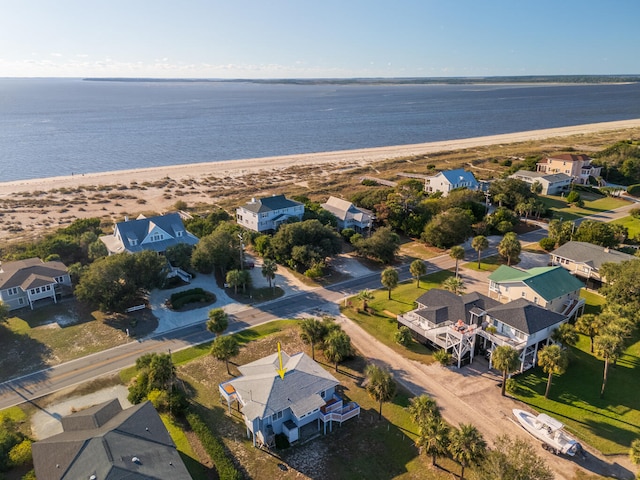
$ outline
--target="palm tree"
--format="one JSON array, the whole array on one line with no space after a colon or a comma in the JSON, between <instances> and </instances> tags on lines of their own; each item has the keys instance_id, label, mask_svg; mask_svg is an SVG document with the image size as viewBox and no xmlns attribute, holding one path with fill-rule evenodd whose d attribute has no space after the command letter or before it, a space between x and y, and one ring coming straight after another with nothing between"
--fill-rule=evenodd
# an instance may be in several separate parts
<instances>
[{"instance_id":1,"label":"palm tree","mask_svg":"<svg viewBox=\"0 0 640 480\"><path fill-rule=\"evenodd\" d=\"M604 394L607 380L609 363L611 361L615 361L620 353L623 343L622 338L609 334L604 334L596 337L594 343L595 353L604 359L604 364L603 381L601 389L600 398L604 398Z\"/></svg>"},{"instance_id":2,"label":"palm tree","mask_svg":"<svg viewBox=\"0 0 640 480\"><path fill-rule=\"evenodd\" d=\"M222 336L216 337L211 346L211 353L213 357L221 361L225 361L228 375L231 375L229 368L229 359L238 355L239 351L239 345L234 336L226 335L228 336Z\"/></svg>"},{"instance_id":3,"label":"palm tree","mask_svg":"<svg viewBox=\"0 0 640 480\"><path fill-rule=\"evenodd\" d=\"M324 344L324 354L327 359L335 364L335 370L338 371L338 364L352 354L352 348L349 336L345 332L340 329L332 330L325 339Z\"/></svg>"},{"instance_id":4,"label":"palm tree","mask_svg":"<svg viewBox=\"0 0 640 480\"><path fill-rule=\"evenodd\" d=\"M521 251L521 245L514 232L507 232L504 236L498 246L498 252L503 258L507 259L507 265L510 266L512 261L516 261L518 258Z\"/></svg>"},{"instance_id":5,"label":"palm tree","mask_svg":"<svg viewBox=\"0 0 640 480\"><path fill-rule=\"evenodd\" d=\"M568 355L566 350L564 350L557 345L549 345L538 352L538 365L542 367L544 372L548 374L548 379L544 397L547 398L549 393L553 375L556 374L562 374L565 372L568 365Z\"/></svg>"},{"instance_id":6,"label":"palm tree","mask_svg":"<svg viewBox=\"0 0 640 480\"><path fill-rule=\"evenodd\" d=\"M416 444L424 449L425 453L432 456L432 465L436 466L437 457L446 454L449 446L450 428L444 420L438 416L430 418L423 424L419 428L419 435Z\"/></svg>"},{"instance_id":7,"label":"palm tree","mask_svg":"<svg viewBox=\"0 0 640 480\"><path fill-rule=\"evenodd\" d=\"M476 427L470 424L460 424L459 429L452 429L449 436L449 451L453 459L461 464L461 472L460 479L464 480L464 472L466 467L479 464L486 455L487 447L486 442Z\"/></svg>"},{"instance_id":8,"label":"palm tree","mask_svg":"<svg viewBox=\"0 0 640 480\"><path fill-rule=\"evenodd\" d=\"M463 260L464 258L465 252L464 248L458 245L452 247L449 254L452 259L455 259L456 263L456 278L460 277L459 276L459 260Z\"/></svg>"},{"instance_id":9,"label":"palm tree","mask_svg":"<svg viewBox=\"0 0 640 480\"><path fill-rule=\"evenodd\" d=\"M381 274L381 282L384 287L388 289L388 299L391 300L391 290L398 285L399 277L397 270L392 267L386 267Z\"/></svg>"},{"instance_id":10,"label":"palm tree","mask_svg":"<svg viewBox=\"0 0 640 480\"><path fill-rule=\"evenodd\" d=\"M482 235L477 235L479 236L474 237L471 244L472 248L478 252L478 269L482 268L481 267L481 252L489 248L489 242L486 237Z\"/></svg>"},{"instance_id":11,"label":"palm tree","mask_svg":"<svg viewBox=\"0 0 640 480\"><path fill-rule=\"evenodd\" d=\"M576 330L574 326L568 323L564 323L554 330L551 335L551 339L555 342L561 344L563 348L570 346L576 345L578 341L578 335Z\"/></svg>"},{"instance_id":12,"label":"palm tree","mask_svg":"<svg viewBox=\"0 0 640 480\"><path fill-rule=\"evenodd\" d=\"M454 277L450 277L443 281L442 286L443 288L456 294L464 292L464 284L462 280L458 278Z\"/></svg>"},{"instance_id":13,"label":"palm tree","mask_svg":"<svg viewBox=\"0 0 640 480\"><path fill-rule=\"evenodd\" d=\"M278 268L278 266L275 260L266 258L268 259L264 259L261 271L262 275L268 280L269 286L271 289L273 280L275 280L275 274ZM273 288L275 291L275 283L273 283Z\"/></svg>"},{"instance_id":14,"label":"palm tree","mask_svg":"<svg viewBox=\"0 0 640 480\"><path fill-rule=\"evenodd\" d=\"M363 307L362 307L364 312L366 312L368 307L368 301L372 300L374 299L374 295L367 289L360 291L356 297L356 299L361 300L362 302Z\"/></svg>"},{"instance_id":15,"label":"palm tree","mask_svg":"<svg viewBox=\"0 0 640 480\"><path fill-rule=\"evenodd\" d=\"M301 330L300 336L304 343L311 345L312 359L315 360L315 345L321 342L327 333L326 325L322 322L313 318L311 318L302 320L300 324Z\"/></svg>"},{"instance_id":16,"label":"palm tree","mask_svg":"<svg viewBox=\"0 0 640 480\"><path fill-rule=\"evenodd\" d=\"M501 390L502 396L505 396L507 377L509 373L517 368L520 362L519 356L517 350L508 345L503 345L495 348L492 353L491 360L493 367L503 372L503 378Z\"/></svg>"},{"instance_id":17,"label":"palm tree","mask_svg":"<svg viewBox=\"0 0 640 480\"><path fill-rule=\"evenodd\" d=\"M417 279L417 288L420 288L420 280L421 276L425 275L427 270L426 266L422 260L416 259L410 265L410 272L413 277Z\"/></svg>"},{"instance_id":18,"label":"palm tree","mask_svg":"<svg viewBox=\"0 0 640 480\"><path fill-rule=\"evenodd\" d=\"M601 315L587 314L583 314L576 320L575 327L577 331L590 337L590 349L591 353L594 353L594 339L600 332L604 325L604 317Z\"/></svg>"},{"instance_id":19,"label":"palm tree","mask_svg":"<svg viewBox=\"0 0 640 480\"><path fill-rule=\"evenodd\" d=\"M366 378L365 383L365 389L371 397L379 402L379 419L382 419L382 404L391 400L395 395L397 389L397 385L390 372L374 364L368 364L365 369L365 374Z\"/></svg>"},{"instance_id":20,"label":"palm tree","mask_svg":"<svg viewBox=\"0 0 640 480\"><path fill-rule=\"evenodd\" d=\"M242 284L241 270L230 270L226 275L226 283L234 288L234 293L237 294L238 287Z\"/></svg>"},{"instance_id":21,"label":"palm tree","mask_svg":"<svg viewBox=\"0 0 640 480\"><path fill-rule=\"evenodd\" d=\"M411 405L407 408L413 422L420 427L432 418L440 417L440 413L436 401L432 398L425 394L411 398Z\"/></svg>"},{"instance_id":22,"label":"palm tree","mask_svg":"<svg viewBox=\"0 0 640 480\"><path fill-rule=\"evenodd\" d=\"M221 308L216 308L209 311L208 316L209 319L206 324L207 330L213 333L217 336L220 336L228 327L229 321L228 314Z\"/></svg>"}]
</instances>

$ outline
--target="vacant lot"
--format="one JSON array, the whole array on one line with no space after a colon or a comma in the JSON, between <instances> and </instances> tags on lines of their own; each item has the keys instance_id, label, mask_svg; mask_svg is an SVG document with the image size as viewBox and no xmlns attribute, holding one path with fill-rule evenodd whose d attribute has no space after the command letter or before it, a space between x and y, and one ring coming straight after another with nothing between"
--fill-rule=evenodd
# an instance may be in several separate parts
<instances>
[{"instance_id":1,"label":"vacant lot","mask_svg":"<svg viewBox=\"0 0 640 480\"><path fill-rule=\"evenodd\" d=\"M540 197L547 207L553 210L553 218L561 219L565 221L572 221L580 218L615 209L630 204L626 200L614 197L604 197L586 192L579 192L584 202L584 207L571 206L567 205L566 198L555 196Z\"/></svg>"}]
</instances>

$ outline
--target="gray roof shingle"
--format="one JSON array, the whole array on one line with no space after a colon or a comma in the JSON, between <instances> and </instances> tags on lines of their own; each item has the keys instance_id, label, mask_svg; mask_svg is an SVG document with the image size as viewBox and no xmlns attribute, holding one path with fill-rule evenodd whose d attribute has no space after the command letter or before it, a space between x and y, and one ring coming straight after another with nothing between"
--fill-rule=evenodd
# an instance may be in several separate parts
<instances>
[{"instance_id":1,"label":"gray roof shingle","mask_svg":"<svg viewBox=\"0 0 640 480\"><path fill-rule=\"evenodd\" d=\"M454 322L458 320L462 320L469 325L471 318L470 312L478 313L500 304L499 302L488 297L480 293L475 292L460 296L456 295L450 291L439 289L431 289L425 293L416 300L420 307L416 313L435 324L439 324L448 321Z\"/></svg>"},{"instance_id":2,"label":"gray roof shingle","mask_svg":"<svg viewBox=\"0 0 640 480\"><path fill-rule=\"evenodd\" d=\"M14 287L20 287L26 289L53 283L55 283L55 277L59 277L67 274L67 268L62 262L56 261L44 262L38 258L32 258L23 260L0 263L0 289L6 289Z\"/></svg>"},{"instance_id":3,"label":"gray roof shingle","mask_svg":"<svg viewBox=\"0 0 640 480\"><path fill-rule=\"evenodd\" d=\"M487 315L500 321L520 331L530 335L536 333L554 325L559 324L566 320L565 316L547 309L535 304L524 298L519 298L508 303L498 305L487 310Z\"/></svg>"},{"instance_id":4,"label":"gray roof shingle","mask_svg":"<svg viewBox=\"0 0 640 480\"><path fill-rule=\"evenodd\" d=\"M274 195L272 196L254 200L244 205L243 208L254 213L262 213L277 210L289 208L303 205L299 202L288 199L283 195Z\"/></svg>"},{"instance_id":5,"label":"gray roof shingle","mask_svg":"<svg viewBox=\"0 0 640 480\"><path fill-rule=\"evenodd\" d=\"M571 260L576 263L583 263L591 266L599 270L603 264L609 262L616 263L620 263L624 261L638 259L632 255L596 245L587 242L569 241L551 252L552 255L556 255Z\"/></svg>"}]
</instances>

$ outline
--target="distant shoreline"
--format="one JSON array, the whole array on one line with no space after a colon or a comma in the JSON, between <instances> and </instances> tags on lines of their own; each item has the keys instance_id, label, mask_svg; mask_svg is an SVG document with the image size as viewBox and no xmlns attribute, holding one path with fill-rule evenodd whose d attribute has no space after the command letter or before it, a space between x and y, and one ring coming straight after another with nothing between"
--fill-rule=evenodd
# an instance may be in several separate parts
<instances>
[{"instance_id":1,"label":"distant shoreline","mask_svg":"<svg viewBox=\"0 0 640 480\"><path fill-rule=\"evenodd\" d=\"M309 165L334 164L355 164L362 166L389 159L422 155L504 143L515 143L604 131L640 128L640 118L636 119L529 131L463 139L439 141L417 144L313 153L200 163L99 172L82 172L72 175L0 182L0 197L26 191L45 190L56 188L75 188L85 185L107 185L122 184L127 185L134 182L154 181L169 177L175 180L208 177L236 177L255 172L278 170Z\"/></svg>"}]
</instances>

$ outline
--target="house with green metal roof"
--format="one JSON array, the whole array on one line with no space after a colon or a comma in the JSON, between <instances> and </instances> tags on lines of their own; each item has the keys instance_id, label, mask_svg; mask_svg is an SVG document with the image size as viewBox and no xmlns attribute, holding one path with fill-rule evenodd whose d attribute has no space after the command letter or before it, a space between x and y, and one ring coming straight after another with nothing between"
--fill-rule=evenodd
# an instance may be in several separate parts
<instances>
[{"instance_id":1,"label":"house with green metal roof","mask_svg":"<svg viewBox=\"0 0 640 480\"><path fill-rule=\"evenodd\" d=\"M513 267L502 265L489 276L489 297L504 303L523 298L554 312L570 317L580 314L584 307L585 301L580 296L580 290L584 287L584 283L577 279L561 266L541 267L524 270Z\"/></svg>"}]
</instances>

